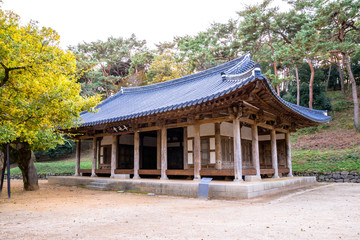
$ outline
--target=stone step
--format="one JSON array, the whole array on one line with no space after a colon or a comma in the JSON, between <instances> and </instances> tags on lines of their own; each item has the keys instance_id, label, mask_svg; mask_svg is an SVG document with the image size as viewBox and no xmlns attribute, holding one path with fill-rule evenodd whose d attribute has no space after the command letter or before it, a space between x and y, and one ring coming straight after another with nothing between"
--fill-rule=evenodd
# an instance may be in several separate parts
<instances>
[{"instance_id":1,"label":"stone step","mask_svg":"<svg viewBox=\"0 0 360 240\"><path fill-rule=\"evenodd\" d=\"M108 183L107 182L93 181L95 182L90 182L90 184L85 186L87 187L85 188L96 190L108 190L107 187Z\"/></svg>"},{"instance_id":2,"label":"stone step","mask_svg":"<svg viewBox=\"0 0 360 240\"><path fill-rule=\"evenodd\" d=\"M93 185L104 186L108 185L108 182L103 182L93 181L95 182L90 182L90 185Z\"/></svg>"},{"instance_id":3,"label":"stone step","mask_svg":"<svg viewBox=\"0 0 360 240\"><path fill-rule=\"evenodd\" d=\"M88 189L97 190L101 190L105 191L108 190L106 186L91 185L86 185L85 187Z\"/></svg>"}]
</instances>

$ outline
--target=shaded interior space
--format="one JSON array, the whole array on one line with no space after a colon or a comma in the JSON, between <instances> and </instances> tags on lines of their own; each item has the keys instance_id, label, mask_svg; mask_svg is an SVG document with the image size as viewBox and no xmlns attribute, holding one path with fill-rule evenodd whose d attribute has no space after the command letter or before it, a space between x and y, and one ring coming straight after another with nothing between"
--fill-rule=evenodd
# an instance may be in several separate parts
<instances>
[{"instance_id":1,"label":"shaded interior space","mask_svg":"<svg viewBox=\"0 0 360 240\"><path fill-rule=\"evenodd\" d=\"M181 170L179 169L184 169L184 154L183 141L184 143L183 132L184 132L183 128L174 128L172 129L168 129L167 132L167 161L168 169L176 169Z\"/></svg>"}]
</instances>

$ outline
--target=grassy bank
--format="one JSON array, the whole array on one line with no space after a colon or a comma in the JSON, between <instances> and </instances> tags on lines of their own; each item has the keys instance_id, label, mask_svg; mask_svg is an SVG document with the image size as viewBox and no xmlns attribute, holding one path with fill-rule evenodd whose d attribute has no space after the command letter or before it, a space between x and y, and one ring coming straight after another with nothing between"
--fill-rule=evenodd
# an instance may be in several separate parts
<instances>
[{"instance_id":1,"label":"grassy bank","mask_svg":"<svg viewBox=\"0 0 360 240\"><path fill-rule=\"evenodd\" d=\"M294 147L292 151L293 166L293 170L298 173L311 172L350 171L356 171L360 173L360 146L359 142L360 136L353 127L353 106L351 97L344 98L340 91L327 93L332 102L333 110L328 114L332 117L332 121L328 124L322 124L316 127L305 128L299 130L291 136L292 144Z\"/></svg>"},{"instance_id":2,"label":"grassy bank","mask_svg":"<svg viewBox=\"0 0 360 240\"><path fill-rule=\"evenodd\" d=\"M50 162L42 163L44 162L35 163L35 166L38 174L56 173L63 174L69 174L74 173L75 169L75 160L71 161L64 161ZM80 167L80 168L87 169L91 169L91 161L86 161L88 162L81 162ZM21 170L17 167L10 170L11 174L21 174Z\"/></svg>"},{"instance_id":3,"label":"grassy bank","mask_svg":"<svg viewBox=\"0 0 360 240\"><path fill-rule=\"evenodd\" d=\"M309 172L314 172L316 171L322 173L322 172L339 171L356 171L360 173L360 162L359 160L360 146L356 146L358 147L353 148L337 150L299 150L293 151L292 157L293 163L293 168L294 172L300 173Z\"/></svg>"}]
</instances>

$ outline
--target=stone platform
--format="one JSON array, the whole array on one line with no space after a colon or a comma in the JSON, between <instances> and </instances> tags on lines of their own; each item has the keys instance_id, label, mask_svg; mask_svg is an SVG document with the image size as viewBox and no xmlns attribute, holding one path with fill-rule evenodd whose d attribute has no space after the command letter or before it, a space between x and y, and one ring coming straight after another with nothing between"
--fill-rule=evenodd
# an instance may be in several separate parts
<instances>
[{"instance_id":1,"label":"stone platform","mask_svg":"<svg viewBox=\"0 0 360 240\"><path fill-rule=\"evenodd\" d=\"M169 180L147 179L120 179L97 177L86 177L82 176L78 177L72 176L50 176L47 183L55 185L77 186L91 189L106 190L117 190L133 192L152 193L164 195L172 195L190 197L198 197L199 181L185 180ZM316 177L285 177L287 178L271 179L263 179L262 181L256 182L211 181L209 185L208 195L210 199L246 199L253 198L285 191L292 190L299 188L308 187L316 183Z\"/></svg>"}]
</instances>

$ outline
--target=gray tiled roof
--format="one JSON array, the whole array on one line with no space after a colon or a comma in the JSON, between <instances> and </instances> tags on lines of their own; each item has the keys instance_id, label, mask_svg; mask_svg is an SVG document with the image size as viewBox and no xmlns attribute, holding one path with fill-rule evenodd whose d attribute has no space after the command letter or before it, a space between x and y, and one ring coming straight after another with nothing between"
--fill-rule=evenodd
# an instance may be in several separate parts
<instances>
[{"instance_id":1,"label":"gray tiled roof","mask_svg":"<svg viewBox=\"0 0 360 240\"><path fill-rule=\"evenodd\" d=\"M157 113L160 113L193 105L210 100L231 92L257 79L264 79L270 87L270 85L262 74L255 76L254 69L255 64L250 57L250 52L238 58L213 68L177 79L155 84L145 86L128 88L123 88L116 94L110 97L97 106L98 112L94 113L84 112L80 114L83 120L82 126L89 126L125 120ZM326 111L314 110L292 104L281 99L274 91L271 86L272 93L285 105L283 106L315 122L326 122L332 119L326 115Z\"/></svg>"}]
</instances>

